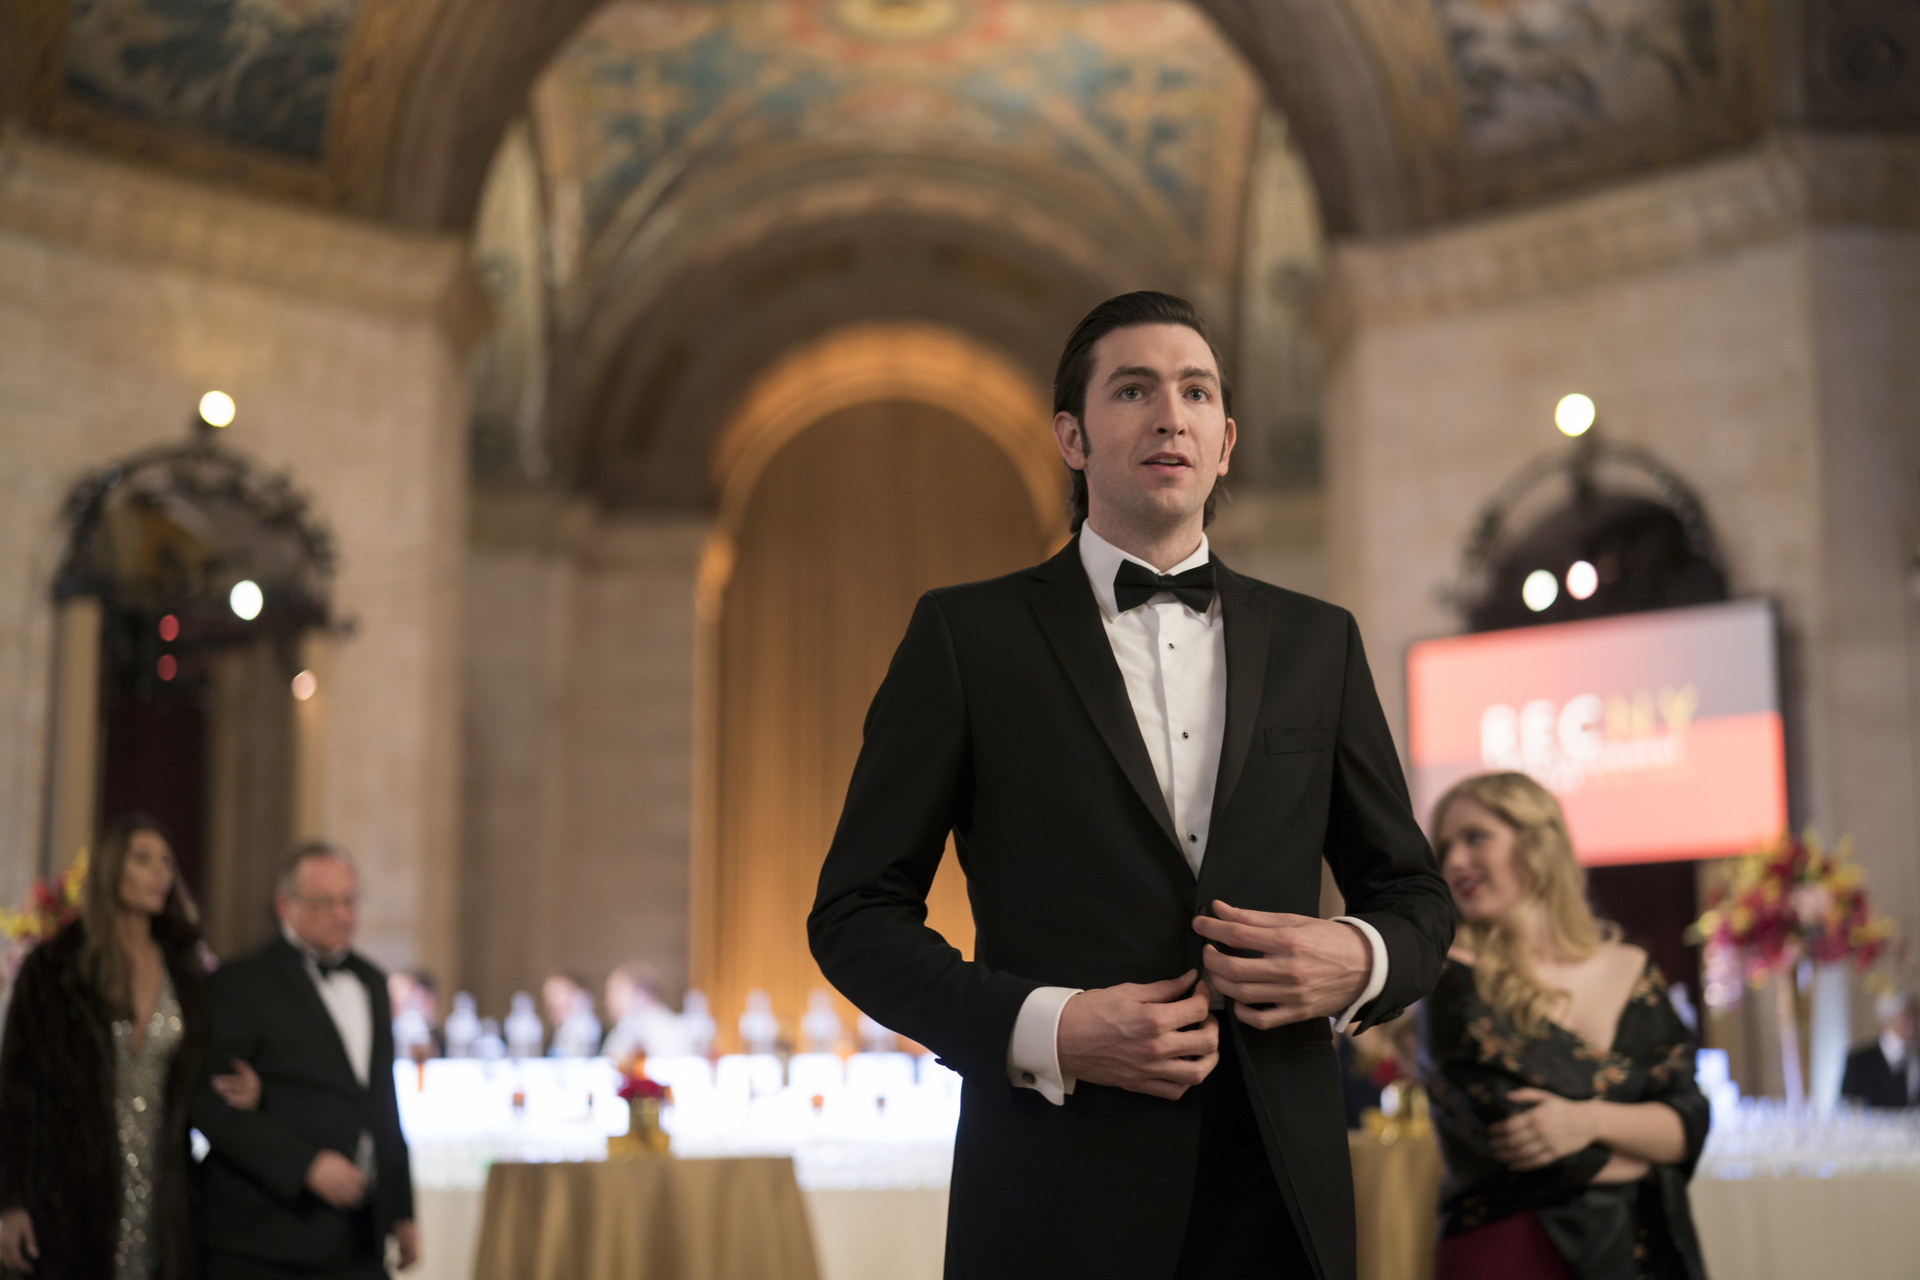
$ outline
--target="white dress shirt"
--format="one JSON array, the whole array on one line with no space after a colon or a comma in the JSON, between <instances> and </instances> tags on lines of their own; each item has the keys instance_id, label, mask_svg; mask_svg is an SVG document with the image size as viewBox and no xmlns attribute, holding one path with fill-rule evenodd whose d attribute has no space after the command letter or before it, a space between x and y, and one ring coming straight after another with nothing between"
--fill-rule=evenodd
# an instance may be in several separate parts
<instances>
[{"instance_id":1,"label":"white dress shirt","mask_svg":"<svg viewBox=\"0 0 1920 1280\"><path fill-rule=\"evenodd\" d=\"M319 967L320 955L282 922L283 936L305 960L305 968L340 1038L352 1070L360 1085L367 1086L371 1077L373 1038L373 1015L371 997L366 987L356 974L344 967L323 975ZM362 1130L351 1158L371 1187L376 1177L374 1141L370 1132Z\"/></svg>"},{"instance_id":2,"label":"white dress shirt","mask_svg":"<svg viewBox=\"0 0 1920 1280\"><path fill-rule=\"evenodd\" d=\"M1217 595L1205 612L1197 612L1168 593L1157 594L1144 605L1122 612L1116 601L1114 578L1123 559L1163 572L1109 543L1088 525L1082 525L1079 552L1158 783L1190 867L1198 877L1205 855L1226 719L1227 671L1223 620ZM1058 1106L1076 1085L1058 1066L1057 1029L1062 1008L1078 988L1041 987L1030 994L1018 1014L1008 1053L1009 1077L1016 1086L1034 1088ZM1340 1016L1335 1029L1345 1029L1360 1006L1377 996L1386 982L1387 957L1383 941L1373 927L1355 917L1335 917L1355 927L1366 938L1372 958L1369 980L1360 997ZM1211 552L1204 533L1197 551L1164 573L1176 574L1206 563Z\"/></svg>"}]
</instances>

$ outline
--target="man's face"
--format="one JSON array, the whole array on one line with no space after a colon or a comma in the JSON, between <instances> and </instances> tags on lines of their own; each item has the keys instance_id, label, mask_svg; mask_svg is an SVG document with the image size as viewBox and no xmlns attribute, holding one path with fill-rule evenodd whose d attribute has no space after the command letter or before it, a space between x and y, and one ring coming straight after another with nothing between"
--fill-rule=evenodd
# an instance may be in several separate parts
<instances>
[{"instance_id":1,"label":"man's face","mask_svg":"<svg viewBox=\"0 0 1920 1280\"><path fill-rule=\"evenodd\" d=\"M1104 530L1165 531L1199 519L1216 480L1226 474L1236 430L1223 405L1218 367L1204 338L1183 325L1141 325L1114 330L1094 344L1082 421L1062 412L1055 419L1056 440L1068 465L1085 472L1089 496L1089 519Z\"/></svg>"},{"instance_id":2,"label":"man's face","mask_svg":"<svg viewBox=\"0 0 1920 1280\"><path fill-rule=\"evenodd\" d=\"M357 927L357 880L353 869L343 860L332 857L308 857L299 864L292 893L276 896L277 915L308 948L325 957L350 947Z\"/></svg>"}]
</instances>

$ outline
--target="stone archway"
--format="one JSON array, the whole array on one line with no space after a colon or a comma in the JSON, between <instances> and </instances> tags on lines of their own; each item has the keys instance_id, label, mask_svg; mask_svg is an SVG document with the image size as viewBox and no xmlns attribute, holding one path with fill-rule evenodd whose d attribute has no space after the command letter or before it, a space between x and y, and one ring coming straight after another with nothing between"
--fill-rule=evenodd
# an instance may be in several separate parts
<instances>
[{"instance_id":1,"label":"stone archway","mask_svg":"<svg viewBox=\"0 0 1920 1280\"><path fill-rule=\"evenodd\" d=\"M783 1024L793 1029L810 990L825 987L807 952L803 921L860 740L862 718L918 594L931 587L1016 570L1056 546L1066 531L1061 477L1040 395L1003 357L956 335L925 326L869 326L833 335L786 358L758 382L724 432L712 466L721 509L699 572L691 980L709 995L727 1041L748 989L766 989ZM973 934L963 881L949 858L929 895L929 923L964 950Z\"/></svg>"}]
</instances>

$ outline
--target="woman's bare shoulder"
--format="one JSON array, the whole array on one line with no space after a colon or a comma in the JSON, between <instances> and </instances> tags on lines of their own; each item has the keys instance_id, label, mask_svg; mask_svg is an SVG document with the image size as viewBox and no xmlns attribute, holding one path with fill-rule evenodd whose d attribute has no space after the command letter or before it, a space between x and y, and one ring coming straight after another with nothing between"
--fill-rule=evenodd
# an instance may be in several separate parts
<instances>
[{"instance_id":1,"label":"woman's bare shoulder","mask_svg":"<svg viewBox=\"0 0 1920 1280\"><path fill-rule=\"evenodd\" d=\"M1463 946L1456 944L1449 948L1448 957L1457 962L1469 966L1474 965L1477 957L1474 953Z\"/></svg>"}]
</instances>

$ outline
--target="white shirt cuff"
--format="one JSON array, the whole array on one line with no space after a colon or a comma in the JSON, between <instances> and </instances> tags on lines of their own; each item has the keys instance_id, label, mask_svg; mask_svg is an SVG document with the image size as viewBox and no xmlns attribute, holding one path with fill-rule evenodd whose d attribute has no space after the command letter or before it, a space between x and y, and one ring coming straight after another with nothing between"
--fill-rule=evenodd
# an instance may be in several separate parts
<instances>
[{"instance_id":1,"label":"white shirt cuff","mask_svg":"<svg viewBox=\"0 0 1920 1280\"><path fill-rule=\"evenodd\" d=\"M1057 1029L1062 1010L1069 997L1080 993L1080 989L1060 987L1038 987L1028 995L1018 1014L1008 1048L1008 1070L1011 1083L1016 1087L1034 1089L1054 1105L1062 1105L1066 1096L1074 1091L1076 1081L1061 1071L1057 1049Z\"/></svg>"},{"instance_id":2,"label":"white shirt cuff","mask_svg":"<svg viewBox=\"0 0 1920 1280\"><path fill-rule=\"evenodd\" d=\"M1331 919L1355 927L1365 938L1371 953L1371 969L1369 979L1361 994L1335 1021L1333 1028L1336 1032L1346 1032L1361 1007L1381 994L1387 981L1388 959L1384 941L1373 926L1361 919L1349 916L1338 916Z\"/></svg>"}]
</instances>

